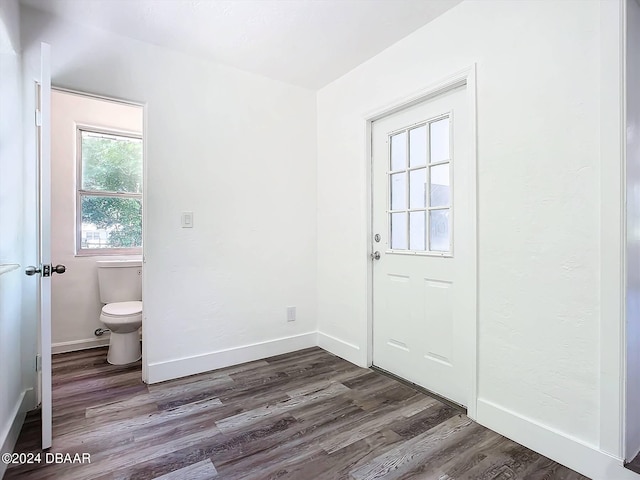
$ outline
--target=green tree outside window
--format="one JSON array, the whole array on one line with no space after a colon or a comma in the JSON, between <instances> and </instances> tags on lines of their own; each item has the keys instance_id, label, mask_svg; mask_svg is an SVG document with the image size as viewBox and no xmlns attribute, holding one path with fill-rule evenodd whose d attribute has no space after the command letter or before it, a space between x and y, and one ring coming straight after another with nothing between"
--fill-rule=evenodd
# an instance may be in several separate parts
<instances>
[{"instance_id":1,"label":"green tree outside window","mask_svg":"<svg viewBox=\"0 0 640 480\"><path fill-rule=\"evenodd\" d=\"M139 248L142 244L142 144L141 138L104 134L81 130L81 147L82 171L81 188L79 192L82 224L81 241L81 248Z\"/></svg>"}]
</instances>

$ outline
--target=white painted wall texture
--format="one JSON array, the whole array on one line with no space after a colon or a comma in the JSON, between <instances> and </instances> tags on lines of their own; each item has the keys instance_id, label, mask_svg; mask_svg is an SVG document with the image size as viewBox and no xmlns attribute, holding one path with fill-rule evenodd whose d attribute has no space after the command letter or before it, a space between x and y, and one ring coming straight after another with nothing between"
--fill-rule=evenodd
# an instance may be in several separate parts
<instances>
[{"instance_id":1,"label":"white painted wall texture","mask_svg":"<svg viewBox=\"0 0 640 480\"><path fill-rule=\"evenodd\" d=\"M21 186L22 176L20 124L14 120L21 117L20 102L20 81L18 76L20 71L20 58L15 54L0 52L0 103L2 110L0 114L0 264L22 264L22 245L20 236L22 201L22 191ZM22 314L21 304L22 292L22 271L18 268L0 275L0 376L2 383L0 390L0 448L2 448L20 403L23 390L23 382L21 374L21 356ZM0 465L0 477L5 466Z\"/></svg>"},{"instance_id":2,"label":"white painted wall texture","mask_svg":"<svg viewBox=\"0 0 640 480\"><path fill-rule=\"evenodd\" d=\"M294 344L308 346L316 337L303 335L316 330L316 261L316 146L315 93L307 90L80 25L68 23L24 7L22 17L26 72L37 70L37 51L40 40L52 44L52 83L57 86L141 102L147 105L146 143L147 173L145 188L144 289L145 361L151 381L216 368L229 361L228 352L238 347L259 344L288 349ZM180 212L194 211L194 229L180 229ZM286 306L297 306L298 321L286 323Z\"/></svg>"},{"instance_id":3,"label":"white painted wall texture","mask_svg":"<svg viewBox=\"0 0 640 480\"><path fill-rule=\"evenodd\" d=\"M626 308L627 324L626 336L627 341L626 356L627 361L626 420L626 437L625 452L627 460L632 460L640 450L640 406L637 402L640 398L640 195L640 87L640 15L640 6L636 0L627 0L627 29L628 35L626 56L627 80L627 128L626 132L627 144L627 166L626 170L627 182L627 260L627 304Z\"/></svg>"},{"instance_id":4,"label":"white painted wall texture","mask_svg":"<svg viewBox=\"0 0 640 480\"><path fill-rule=\"evenodd\" d=\"M19 13L17 1L2 0L0 4L0 264L22 264L23 251L22 230L23 189L22 138L21 65L19 35ZM2 382L0 389L0 452L12 451L27 406L24 400L25 392L34 385L26 383L23 376L28 367L22 360L24 338L32 333L23 329L30 323L23 321L22 300L22 282L24 276L19 268L8 271L0 267L0 287L0 378ZM7 466L0 463L0 478Z\"/></svg>"},{"instance_id":5,"label":"white painted wall texture","mask_svg":"<svg viewBox=\"0 0 640 480\"><path fill-rule=\"evenodd\" d=\"M52 341L54 351L72 350L94 345L97 340L93 333L96 328L105 328L99 319L102 305L99 296L96 261L101 260L128 257L116 256L75 256L76 155L76 126L81 125L113 130L127 131L142 134L143 126L143 108L54 90L52 96L52 226L52 259L55 264L64 264L67 268L66 274L57 276L52 283Z\"/></svg>"},{"instance_id":6,"label":"white painted wall texture","mask_svg":"<svg viewBox=\"0 0 640 480\"><path fill-rule=\"evenodd\" d=\"M479 407L478 420L498 428L496 419L503 414L512 420L503 433L518 437L517 418L541 431L587 447L583 453L601 449L600 413L610 405L600 405L600 330L602 320L616 326L619 318L601 310L600 243L600 211L620 210L620 197L600 198L600 170L605 158L600 156L600 100L610 85L600 85L601 4L597 2L484 1L461 4L318 92L318 314L320 343L365 366L367 359L367 249L369 245L366 140L364 121L367 114L393 104L466 67L477 62L479 257ZM585 455L571 467L589 469ZM611 391L611 400L619 403L619 392ZM619 244L618 232L611 231L610 237ZM617 29L615 22L603 28ZM618 445L611 454L620 455ZM607 427L619 431L616 423Z\"/></svg>"},{"instance_id":7,"label":"white painted wall texture","mask_svg":"<svg viewBox=\"0 0 640 480\"><path fill-rule=\"evenodd\" d=\"M0 103L2 110L0 117L0 264L20 264L22 260L22 246L20 237L22 200L22 166L21 162L22 150L19 122L15 122L15 118L21 118L19 70L21 61L18 55L4 51L0 53ZM0 390L0 432L2 432L8 411L12 409L19 394L22 390L22 380L20 374L21 301L21 289L22 273L17 269L0 275L0 376L3 380L3 386ZM4 378L8 381L9 385L5 385Z\"/></svg>"},{"instance_id":8,"label":"white painted wall texture","mask_svg":"<svg viewBox=\"0 0 640 480\"><path fill-rule=\"evenodd\" d=\"M3 52L7 53L10 51L21 53L20 30L20 6L18 0L0 0L0 20L2 23L2 28L0 28L0 44Z\"/></svg>"}]
</instances>

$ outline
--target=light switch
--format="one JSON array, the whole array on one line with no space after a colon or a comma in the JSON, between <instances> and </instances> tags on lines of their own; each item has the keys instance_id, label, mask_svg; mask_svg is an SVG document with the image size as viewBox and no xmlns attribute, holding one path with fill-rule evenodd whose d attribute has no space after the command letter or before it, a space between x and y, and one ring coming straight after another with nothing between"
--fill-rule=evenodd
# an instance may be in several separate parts
<instances>
[{"instance_id":1,"label":"light switch","mask_svg":"<svg viewBox=\"0 0 640 480\"><path fill-rule=\"evenodd\" d=\"M192 228L193 226L193 212L182 212L181 220L181 224L182 228Z\"/></svg>"}]
</instances>

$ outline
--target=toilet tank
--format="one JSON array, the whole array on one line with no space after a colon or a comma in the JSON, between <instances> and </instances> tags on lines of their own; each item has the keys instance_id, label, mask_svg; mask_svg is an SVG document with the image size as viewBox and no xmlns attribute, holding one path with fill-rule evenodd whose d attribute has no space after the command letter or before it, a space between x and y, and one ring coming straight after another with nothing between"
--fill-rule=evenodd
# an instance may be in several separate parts
<instances>
[{"instance_id":1,"label":"toilet tank","mask_svg":"<svg viewBox=\"0 0 640 480\"><path fill-rule=\"evenodd\" d=\"M109 260L107 261L97 261L100 299L103 304L128 301L138 301L142 300L142 260Z\"/></svg>"}]
</instances>

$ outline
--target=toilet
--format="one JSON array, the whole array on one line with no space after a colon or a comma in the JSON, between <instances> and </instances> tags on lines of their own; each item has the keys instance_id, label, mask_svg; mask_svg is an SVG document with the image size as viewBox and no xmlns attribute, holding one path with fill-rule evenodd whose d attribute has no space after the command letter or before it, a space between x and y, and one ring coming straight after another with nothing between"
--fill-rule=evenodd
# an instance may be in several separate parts
<instances>
[{"instance_id":1,"label":"toilet","mask_svg":"<svg viewBox=\"0 0 640 480\"><path fill-rule=\"evenodd\" d=\"M110 331L110 342L107 357L108 363L115 365L124 365L138 361L141 357L141 350L140 339L138 331L142 325L142 260L109 260L107 261L97 261L98 277L100 300L104 305L101 312L100 320Z\"/></svg>"}]
</instances>

